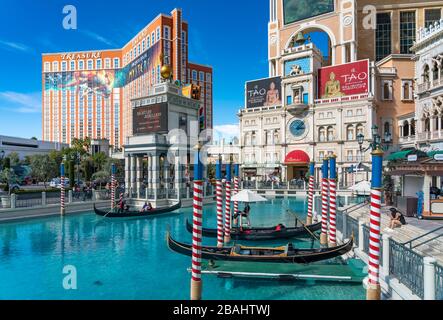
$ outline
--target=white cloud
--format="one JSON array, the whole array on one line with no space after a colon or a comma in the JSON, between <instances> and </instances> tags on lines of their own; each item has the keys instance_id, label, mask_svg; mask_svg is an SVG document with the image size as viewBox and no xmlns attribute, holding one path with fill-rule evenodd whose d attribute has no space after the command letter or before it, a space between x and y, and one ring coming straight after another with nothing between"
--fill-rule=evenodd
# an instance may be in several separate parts
<instances>
[{"instance_id":1,"label":"white cloud","mask_svg":"<svg viewBox=\"0 0 443 320\"><path fill-rule=\"evenodd\" d=\"M12 50L24 52L30 52L31 50L32 49L23 44L16 42L12 42L8 41L0 40L0 46L3 47L8 50Z\"/></svg>"},{"instance_id":2,"label":"white cloud","mask_svg":"<svg viewBox=\"0 0 443 320\"><path fill-rule=\"evenodd\" d=\"M93 39L103 43L110 46L116 47L116 44L112 41L94 32L87 30L81 30L82 33Z\"/></svg>"},{"instance_id":3,"label":"white cloud","mask_svg":"<svg viewBox=\"0 0 443 320\"><path fill-rule=\"evenodd\" d=\"M224 138L226 142L230 142L234 137L239 137L239 125L237 124L225 124L221 125L215 125L214 128L214 140L216 141Z\"/></svg>"},{"instance_id":4,"label":"white cloud","mask_svg":"<svg viewBox=\"0 0 443 320\"><path fill-rule=\"evenodd\" d=\"M0 108L11 112L26 113L41 113L42 106L41 99L41 92L27 93L23 93L8 91L5 92L0 92Z\"/></svg>"}]
</instances>

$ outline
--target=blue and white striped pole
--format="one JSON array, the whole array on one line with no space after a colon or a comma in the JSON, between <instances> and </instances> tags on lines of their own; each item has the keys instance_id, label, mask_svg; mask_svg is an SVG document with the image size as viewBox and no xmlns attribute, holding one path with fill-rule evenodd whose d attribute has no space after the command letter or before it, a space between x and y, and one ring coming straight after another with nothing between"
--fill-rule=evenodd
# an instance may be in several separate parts
<instances>
[{"instance_id":1,"label":"blue and white striped pole","mask_svg":"<svg viewBox=\"0 0 443 320\"><path fill-rule=\"evenodd\" d=\"M322 172L322 216L321 223L322 221L321 227L320 244L323 245L327 245L328 218L328 209L329 187L328 188L329 183L328 178L328 159L327 157L323 159Z\"/></svg>"},{"instance_id":2,"label":"blue and white striped pole","mask_svg":"<svg viewBox=\"0 0 443 320\"><path fill-rule=\"evenodd\" d=\"M383 152L380 148L376 148L372 153L372 171L371 192L369 236L369 243L368 276L369 278L367 290L367 300L380 300L381 294L379 278L380 260L380 238L381 216L381 206L382 184L382 172Z\"/></svg>"}]
</instances>

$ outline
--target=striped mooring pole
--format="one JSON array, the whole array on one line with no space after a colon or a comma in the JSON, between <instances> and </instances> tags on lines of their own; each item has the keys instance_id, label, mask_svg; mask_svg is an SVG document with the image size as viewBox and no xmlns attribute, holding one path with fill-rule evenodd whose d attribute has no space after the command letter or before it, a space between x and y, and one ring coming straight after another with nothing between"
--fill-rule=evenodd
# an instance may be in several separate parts
<instances>
[{"instance_id":1,"label":"striped mooring pole","mask_svg":"<svg viewBox=\"0 0 443 320\"><path fill-rule=\"evenodd\" d=\"M111 210L114 210L115 208L115 178L116 168L114 163L112 163L111 168Z\"/></svg>"},{"instance_id":2,"label":"striped mooring pole","mask_svg":"<svg viewBox=\"0 0 443 320\"><path fill-rule=\"evenodd\" d=\"M239 190L239 164L234 164L234 186L233 195L237 194ZM238 208L238 201L234 201L233 210L235 216L237 216L237 220L240 219L240 228L241 226L241 215L239 219L237 215L239 211ZM236 221L235 225L237 225L237 221Z\"/></svg>"},{"instance_id":3,"label":"striped mooring pole","mask_svg":"<svg viewBox=\"0 0 443 320\"><path fill-rule=\"evenodd\" d=\"M372 153L372 169L371 192L370 214L369 249L368 272L369 279L367 289L367 300L380 300L381 296L381 292L379 280L380 258L380 238L381 216L381 206L382 184L382 171L383 151L377 147Z\"/></svg>"},{"instance_id":4,"label":"striped mooring pole","mask_svg":"<svg viewBox=\"0 0 443 320\"><path fill-rule=\"evenodd\" d=\"M231 219L231 208L230 204L231 200L231 167L232 159L230 159L228 163L226 165L226 181L225 202L225 217L224 238L224 243L226 244L230 242L231 238L230 239Z\"/></svg>"},{"instance_id":5,"label":"striped mooring pole","mask_svg":"<svg viewBox=\"0 0 443 320\"><path fill-rule=\"evenodd\" d=\"M60 177L61 175L60 181L61 185L60 198L60 213L61 215L65 215L65 166L63 162L60 165Z\"/></svg>"},{"instance_id":6,"label":"striped mooring pole","mask_svg":"<svg viewBox=\"0 0 443 320\"><path fill-rule=\"evenodd\" d=\"M330 203L329 212L329 246L336 246L336 192L337 186L336 163L336 156L332 154L329 158L329 166L330 170L329 181L329 193L330 191L329 198Z\"/></svg>"},{"instance_id":7,"label":"striped mooring pole","mask_svg":"<svg viewBox=\"0 0 443 320\"><path fill-rule=\"evenodd\" d=\"M216 167L216 193L217 215L217 247L223 247L224 236L223 227L223 207L222 172L222 159L221 155L219 155L219 159L217 160Z\"/></svg>"},{"instance_id":8,"label":"striped mooring pole","mask_svg":"<svg viewBox=\"0 0 443 320\"><path fill-rule=\"evenodd\" d=\"M322 212L321 227L320 244L323 245L327 245L328 218L328 195L329 197L328 190L328 158L323 159L322 172Z\"/></svg>"},{"instance_id":9,"label":"striped mooring pole","mask_svg":"<svg viewBox=\"0 0 443 320\"><path fill-rule=\"evenodd\" d=\"M201 147L200 143L196 146L194 165L194 175L193 198L193 221L192 244L191 290L190 294L191 300L201 300L202 292L201 265L201 254L202 232L203 184L203 165L200 159L200 153Z\"/></svg>"},{"instance_id":10,"label":"striped mooring pole","mask_svg":"<svg viewBox=\"0 0 443 320\"><path fill-rule=\"evenodd\" d=\"M311 161L310 164L309 178L308 191L308 208L306 224L308 225L312 224L313 214L313 205L314 189L315 169L315 163Z\"/></svg>"}]
</instances>

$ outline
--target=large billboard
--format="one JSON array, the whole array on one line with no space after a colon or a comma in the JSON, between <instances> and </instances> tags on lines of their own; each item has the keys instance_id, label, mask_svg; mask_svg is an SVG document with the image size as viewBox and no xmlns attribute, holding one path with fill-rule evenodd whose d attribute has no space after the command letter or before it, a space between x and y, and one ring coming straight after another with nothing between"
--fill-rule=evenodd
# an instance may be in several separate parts
<instances>
[{"instance_id":1,"label":"large billboard","mask_svg":"<svg viewBox=\"0 0 443 320\"><path fill-rule=\"evenodd\" d=\"M326 67L322 68L318 70L318 98L323 99L336 98L351 95L369 93L369 60L362 60L360 61Z\"/></svg>"},{"instance_id":2,"label":"large billboard","mask_svg":"<svg viewBox=\"0 0 443 320\"><path fill-rule=\"evenodd\" d=\"M334 0L283 0L284 24L289 24L298 21L306 19L323 14L334 11Z\"/></svg>"},{"instance_id":3,"label":"large billboard","mask_svg":"<svg viewBox=\"0 0 443 320\"><path fill-rule=\"evenodd\" d=\"M280 105L282 104L281 97L281 77L274 77L272 78L268 78L246 82L246 108L253 108L258 107Z\"/></svg>"},{"instance_id":4,"label":"large billboard","mask_svg":"<svg viewBox=\"0 0 443 320\"><path fill-rule=\"evenodd\" d=\"M158 103L156 104L138 107L133 109L133 135L141 135L153 133L163 133L168 131L168 103Z\"/></svg>"},{"instance_id":5,"label":"large billboard","mask_svg":"<svg viewBox=\"0 0 443 320\"><path fill-rule=\"evenodd\" d=\"M153 81L153 75L156 67L161 65L160 52L160 43L159 41L143 53L136 59L125 67L120 69L92 70L56 72L45 73L45 90L70 90L74 89L78 93L83 95L91 92L105 96L109 96L113 88L119 88L124 86L146 73L151 72L151 86Z\"/></svg>"}]
</instances>

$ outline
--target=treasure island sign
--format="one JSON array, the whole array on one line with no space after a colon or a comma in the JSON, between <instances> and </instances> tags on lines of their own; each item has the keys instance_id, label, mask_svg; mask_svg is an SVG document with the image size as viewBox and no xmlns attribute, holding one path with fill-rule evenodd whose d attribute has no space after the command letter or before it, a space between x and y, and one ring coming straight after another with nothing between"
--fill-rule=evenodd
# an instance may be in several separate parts
<instances>
[{"instance_id":1,"label":"treasure island sign","mask_svg":"<svg viewBox=\"0 0 443 320\"><path fill-rule=\"evenodd\" d=\"M369 92L369 60L361 60L361 61L321 68L318 71L318 93L319 99L324 99L337 98L352 95L363 94Z\"/></svg>"},{"instance_id":2,"label":"treasure island sign","mask_svg":"<svg viewBox=\"0 0 443 320\"><path fill-rule=\"evenodd\" d=\"M153 133L168 132L168 108L167 103L158 103L156 104L138 107L133 109L133 135L141 135Z\"/></svg>"}]
</instances>

